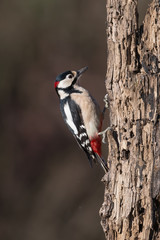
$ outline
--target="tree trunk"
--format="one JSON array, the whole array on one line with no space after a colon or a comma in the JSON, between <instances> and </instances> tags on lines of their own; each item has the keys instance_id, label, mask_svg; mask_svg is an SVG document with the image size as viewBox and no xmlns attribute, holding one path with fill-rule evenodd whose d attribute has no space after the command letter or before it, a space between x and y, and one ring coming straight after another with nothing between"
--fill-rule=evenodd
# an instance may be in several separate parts
<instances>
[{"instance_id":1,"label":"tree trunk","mask_svg":"<svg viewBox=\"0 0 160 240\"><path fill-rule=\"evenodd\" d=\"M112 129L108 131L109 154L108 158L109 172L105 175L103 179L105 186L104 202L100 210L101 222L107 240L124 240L130 239L143 240L160 239L160 72L160 0L154 0L147 11L144 22L143 28L138 29L137 0L107 0L107 30L107 44L108 48L107 59L106 88L109 96L110 108L110 121Z\"/></svg>"}]
</instances>

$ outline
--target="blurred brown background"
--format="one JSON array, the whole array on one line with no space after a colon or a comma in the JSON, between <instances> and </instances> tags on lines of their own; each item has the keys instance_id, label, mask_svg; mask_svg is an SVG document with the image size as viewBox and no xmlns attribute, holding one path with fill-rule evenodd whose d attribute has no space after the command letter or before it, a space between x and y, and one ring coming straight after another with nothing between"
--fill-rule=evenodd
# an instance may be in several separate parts
<instances>
[{"instance_id":1,"label":"blurred brown background","mask_svg":"<svg viewBox=\"0 0 160 240\"><path fill-rule=\"evenodd\" d=\"M1 129L0 146L0 239L7 240L63 240L72 239L76 240L87 239L97 240L105 239L99 221L98 212L103 200L103 183L100 182L103 172L98 165L91 169L85 154L81 151L65 125L61 116L59 108L59 102L53 86L55 76L66 70L75 70L87 65L90 69L82 76L81 85L89 89L92 94L103 108L103 97L105 93L104 81L105 77L106 61L105 24L105 1L87 0L70 0L66 1L60 0L30 0L26 1L18 0L1 0L0 5L0 104L1 112L0 125ZM148 0L140 1L140 9L146 10Z\"/></svg>"}]
</instances>

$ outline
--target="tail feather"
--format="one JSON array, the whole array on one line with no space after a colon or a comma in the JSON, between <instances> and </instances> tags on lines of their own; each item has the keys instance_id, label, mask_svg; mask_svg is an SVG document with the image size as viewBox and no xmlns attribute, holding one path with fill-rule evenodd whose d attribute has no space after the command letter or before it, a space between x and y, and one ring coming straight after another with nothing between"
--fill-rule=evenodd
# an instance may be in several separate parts
<instances>
[{"instance_id":1,"label":"tail feather","mask_svg":"<svg viewBox=\"0 0 160 240\"><path fill-rule=\"evenodd\" d=\"M84 150L87 155L89 162L91 167L93 167L93 162L96 163L96 157L94 153L92 151L92 153L85 150Z\"/></svg>"},{"instance_id":2,"label":"tail feather","mask_svg":"<svg viewBox=\"0 0 160 240\"><path fill-rule=\"evenodd\" d=\"M97 160L101 166L105 173L107 173L109 169L107 165L107 163L105 163L105 161L96 153L95 153Z\"/></svg>"},{"instance_id":3,"label":"tail feather","mask_svg":"<svg viewBox=\"0 0 160 240\"><path fill-rule=\"evenodd\" d=\"M93 151L96 158L96 159L103 169L105 173L109 170L108 169L107 165L103 159L101 157L101 138L100 136L96 136L96 138L93 138L90 143L91 143L91 146Z\"/></svg>"}]
</instances>

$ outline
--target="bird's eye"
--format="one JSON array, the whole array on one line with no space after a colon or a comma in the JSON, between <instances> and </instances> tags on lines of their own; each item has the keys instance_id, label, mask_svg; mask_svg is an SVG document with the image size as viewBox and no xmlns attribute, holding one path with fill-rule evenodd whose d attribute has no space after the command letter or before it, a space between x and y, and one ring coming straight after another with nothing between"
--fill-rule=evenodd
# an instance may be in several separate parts
<instances>
[{"instance_id":1,"label":"bird's eye","mask_svg":"<svg viewBox=\"0 0 160 240\"><path fill-rule=\"evenodd\" d=\"M68 76L68 78L72 79L70 78L74 77L70 74Z\"/></svg>"}]
</instances>

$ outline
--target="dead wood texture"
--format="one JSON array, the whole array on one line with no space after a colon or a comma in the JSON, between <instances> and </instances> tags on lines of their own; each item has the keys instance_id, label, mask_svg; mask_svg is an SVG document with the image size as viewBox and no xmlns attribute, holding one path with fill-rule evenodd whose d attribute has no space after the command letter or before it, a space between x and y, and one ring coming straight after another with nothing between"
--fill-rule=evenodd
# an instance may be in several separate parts
<instances>
[{"instance_id":1,"label":"dead wood texture","mask_svg":"<svg viewBox=\"0 0 160 240\"><path fill-rule=\"evenodd\" d=\"M107 25L106 29L107 35L107 44L108 48L107 59L106 87L110 103L110 123L112 128L108 133L109 154L108 158L109 172L103 178L105 186L104 202L100 210L101 223L107 240L129 240L127 239L143 240L160 239L160 137L160 1L154 0L148 9L145 17L143 27L138 28L137 0L107 0L106 8L107 10Z\"/></svg>"}]
</instances>

